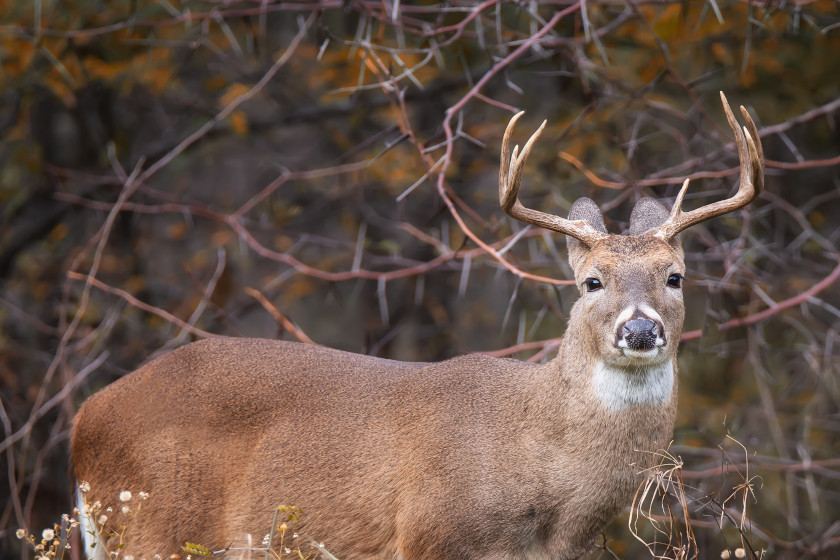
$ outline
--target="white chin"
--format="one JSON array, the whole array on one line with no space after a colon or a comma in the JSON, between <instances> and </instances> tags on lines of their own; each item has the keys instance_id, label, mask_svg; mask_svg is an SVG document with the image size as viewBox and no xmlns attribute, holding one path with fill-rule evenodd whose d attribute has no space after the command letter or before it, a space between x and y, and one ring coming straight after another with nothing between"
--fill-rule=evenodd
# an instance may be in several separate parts
<instances>
[{"instance_id":1,"label":"white chin","mask_svg":"<svg viewBox=\"0 0 840 560\"><path fill-rule=\"evenodd\" d=\"M667 359L667 354L664 347L656 347L646 350L636 350L625 348L620 349L621 354L615 362L615 366L635 367L652 365L656 365L661 363Z\"/></svg>"},{"instance_id":2,"label":"white chin","mask_svg":"<svg viewBox=\"0 0 840 560\"><path fill-rule=\"evenodd\" d=\"M660 354L660 348L656 347L648 350L633 350L628 348L622 349L622 353L625 357L647 359L652 359L656 357Z\"/></svg>"}]
</instances>

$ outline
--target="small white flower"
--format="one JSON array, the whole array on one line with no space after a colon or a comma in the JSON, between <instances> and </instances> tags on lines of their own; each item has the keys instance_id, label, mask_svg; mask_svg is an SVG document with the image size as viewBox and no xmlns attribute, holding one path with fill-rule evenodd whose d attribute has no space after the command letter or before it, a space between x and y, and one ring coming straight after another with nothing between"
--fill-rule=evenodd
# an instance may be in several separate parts
<instances>
[{"instance_id":1,"label":"small white flower","mask_svg":"<svg viewBox=\"0 0 840 560\"><path fill-rule=\"evenodd\" d=\"M55 534L53 530L51 529L46 529L42 532L42 536L44 540L50 541L54 539L55 538Z\"/></svg>"},{"instance_id":2,"label":"small white flower","mask_svg":"<svg viewBox=\"0 0 840 560\"><path fill-rule=\"evenodd\" d=\"M262 540L262 545L267 546L269 543L270 538L270 534L266 534Z\"/></svg>"},{"instance_id":3,"label":"small white flower","mask_svg":"<svg viewBox=\"0 0 840 560\"><path fill-rule=\"evenodd\" d=\"M736 558L745 558L746 554L744 548L736 548L735 550L735 554Z\"/></svg>"},{"instance_id":4,"label":"small white flower","mask_svg":"<svg viewBox=\"0 0 840 560\"><path fill-rule=\"evenodd\" d=\"M131 555L126 555L125 557L124 555L124 560L134 560L134 557Z\"/></svg>"},{"instance_id":5,"label":"small white flower","mask_svg":"<svg viewBox=\"0 0 840 560\"><path fill-rule=\"evenodd\" d=\"M286 554L290 554L291 552L291 550L287 547L285 547L284 550Z\"/></svg>"},{"instance_id":6,"label":"small white flower","mask_svg":"<svg viewBox=\"0 0 840 560\"><path fill-rule=\"evenodd\" d=\"M90 491L90 485L88 482L84 481L79 484L79 489L82 493L86 493Z\"/></svg>"},{"instance_id":7,"label":"small white flower","mask_svg":"<svg viewBox=\"0 0 840 560\"><path fill-rule=\"evenodd\" d=\"M731 553L729 549L725 549L721 552L720 556L722 560L727 560L731 557Z\"/></svg>"},{"instance_id":8,"label":"small white flower","mask_svg":"<svg viewBox=\"0 0 840 560\"><path fill-rule=\"evenodd\" d=\"M150 493L141 491L139 492L138 493L139 497L144 500L148 498Z\"/></svg>"},{"instance_id":9,"label":"small white flower","mask_svg":"<svg viewBox=\"0 0 840 560\"><path fill-rule=\"evenodd\" d=\"M22 528L21 528L16 531L16 535L18 539L23 539L26 535L26 530Z\"/></svg>"},{"instance_id":10,"label":"small white flower","mask_svg":"<svg viewBox=\"0 0 840 560\"><path fill-rule=\"evenodd\" d=\"M132 494L129 490L125 490L120 492L119 496L119 500L122 502L127 502L131 500L132 498Z\"/></svg>"},{"instance_id":11,"label":"small white flower","mask_svg":"<svg viewBox=\"0 0 840 560\"><path fill-rule=\"evenodd\" d=\"M294 539L298 538L298 534L297 533L293 533L292 538Z\"/></svg>"},{"instance_id":12,"label":"small white flower","mask_svg":"<svg viewBox=\"0 0 840 560\"><path fill-rule=\"evenodd\" d=\"M121 512L124 514L129 514L131 510L130 509L128 506L124 506L121 508ZM125 559L127 560L127 558Z\"/></svg>"},{"instance_id":13,"label":"small white flower","mask_svg":"<svg viewBox=\"0 0 840 560\"><path fill-rule=\"evenodd\" d=\"M319 543L319 548L324 548L324 546L325 546L323 542L321 543Z\"/></svg>"},{"instance_id":14,"label":"small white flower","mask_svg":"<svg viewBox=\"0 0 840 560\"><path fill-rule=\"evenodd\" d=\"M103 514L98 518L98 522L100 525L104 525L106 522L108 518L107 516Z\"/></svg>"}]
</instances>

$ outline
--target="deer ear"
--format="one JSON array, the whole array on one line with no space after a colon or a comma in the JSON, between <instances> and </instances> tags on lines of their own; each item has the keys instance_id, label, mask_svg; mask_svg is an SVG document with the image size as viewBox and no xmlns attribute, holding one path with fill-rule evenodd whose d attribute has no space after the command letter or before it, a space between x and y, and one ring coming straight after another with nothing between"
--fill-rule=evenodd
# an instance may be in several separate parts
<instances>
[{"instance_id":1,"label":"deer ear","mask_svg":"<svg viewBox=\"0 0 840 560\"><path fill-rule=\"evenodd\" d=\"M651 198L642 198L637 202L632 211L630 221L629 235L638 235L661 225L669 217L669 212L665 206L658 201Z\"/></svg>"},{"instance_id":2,"label":"deer ear","mask_svg":"<svg viewBox=\"0 0 840 560\"><path fill-rule=\"evenodd\" d=\"M596 203L590 199L585 197L580 197L571 207L568 218L570 220L584 220L595 229L606 234L607 232L602 213ZM567 243L569 255L569 261L573 269L577 270L576 263L591 249L586 244L579 240L567 235Z\"/></svg>"},{"instance_id":3,"label":"deer ear","mask_svg":"<svg viewBox=\"0 0 840 560\"><path fill-rule=\"evenodd\" d=\"M630 219L630 226L627 234L632 235L640 235L651 229L656 228L663 224L669 216L670 212L662 203L654 199L645 197L639 200L633 208ZM678 236L674 236L669 243L675 248L680 247L680 242Z\"/></svg>"}]
</instances>

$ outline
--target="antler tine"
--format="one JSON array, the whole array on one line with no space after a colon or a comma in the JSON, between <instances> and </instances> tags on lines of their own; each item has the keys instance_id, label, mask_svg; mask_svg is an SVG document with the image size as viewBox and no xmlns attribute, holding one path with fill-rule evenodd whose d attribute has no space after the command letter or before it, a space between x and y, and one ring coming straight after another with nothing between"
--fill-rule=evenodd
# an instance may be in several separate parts
<instances>
[{"instance_id":1,"label":"antler tine","mask_svg":"<svg viewBox=\"0 0 840 560\"><path fill-rule=\"evenodd\" d=\"M673 206L669 218L653 234L667 241L682 231L693 225L736 210L747 205L764 190L764 154L757 128L752 118L742 105L740 109L746 123L743 127L739 125L724 94L720 92L721 100L728 122L734 133L740 164L740 184L737 192L730 198L707 205L689 212L684 212L680 209L689 182L688 178L684 183Z\"/></svg>"},{"instance_id":2,"label":"antler tine","mask_svg":"<svg viewBox=\"0 0 840 560\"><path fill-rule=\"evenodd\" d=\"M756 193L755 197L764 191L764 167L765 163L763 149L755 122L744 107L740 105L740 110L746 122L746 130L745 131L750 151L752 167L752 176ZM742 165L742 183L745 168Z\"/></svg>"},{"instance_id":3,"label":"antler tine","mask_svg":"<svg viewBox=\"0 0 840 560\"><path fill-rule=\"evenodd\" d=\"M547 121L543 121L540 127L533 133L520 152L519 146L515 145L511 153L510 146L511 136L516 123L524 112L523 110L512 117L507 127L502 140L499 185L500 205L507 214L520 221L569 235L591 246L600 239L607 237L605 233L596 230L584 220L571 220L527 208L519 201L518 196L524 166L534 144L543 131Z\"/></svg>"},{"instance_id":4,"label":"antler tine","mask_svg":"<svg viewBox=\"0 0 840 560\"><path fill-rule=\"evenodd\" d=\"M520 117L525 113L522 111L513 116L507 126L502 140L499 183L499 188L500 204L507 214L518 196L519 183L511 184L514 169L517 165L518 159L520 167L524 164L524 160L518 157L518 145L515 145L512 156L510 149L511 136L516 123ZM541 133L542 127L533 134L537 136Z\"/></svg>"}]
</instances>

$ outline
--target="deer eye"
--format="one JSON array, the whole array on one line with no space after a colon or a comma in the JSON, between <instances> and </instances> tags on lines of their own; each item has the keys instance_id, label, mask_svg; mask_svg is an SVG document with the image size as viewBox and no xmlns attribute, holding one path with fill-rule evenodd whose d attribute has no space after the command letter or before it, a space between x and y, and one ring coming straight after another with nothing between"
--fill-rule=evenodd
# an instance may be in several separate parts
<instances>
[{"instance_id":1,"label":"deer eye","mask_svg":"<svg viewBox=\"0 0 840 560\"><path fill-rule=\"evenodd\" d=\"M684 277L680 274L672 274L668 277L667 284L670 287L677 288L681 288Z\"/></svg>"},{"instance_id":2,"label":"deer eye","mask_svg":"<svg viewBox=\"0 0 840 560\"><path fill-rule=\"evenodd\" d=\"M601 281L596 278L589 277L582 283L586 286L587 292L593 292L603 288Z\"/></svg>"}]
</instances>

